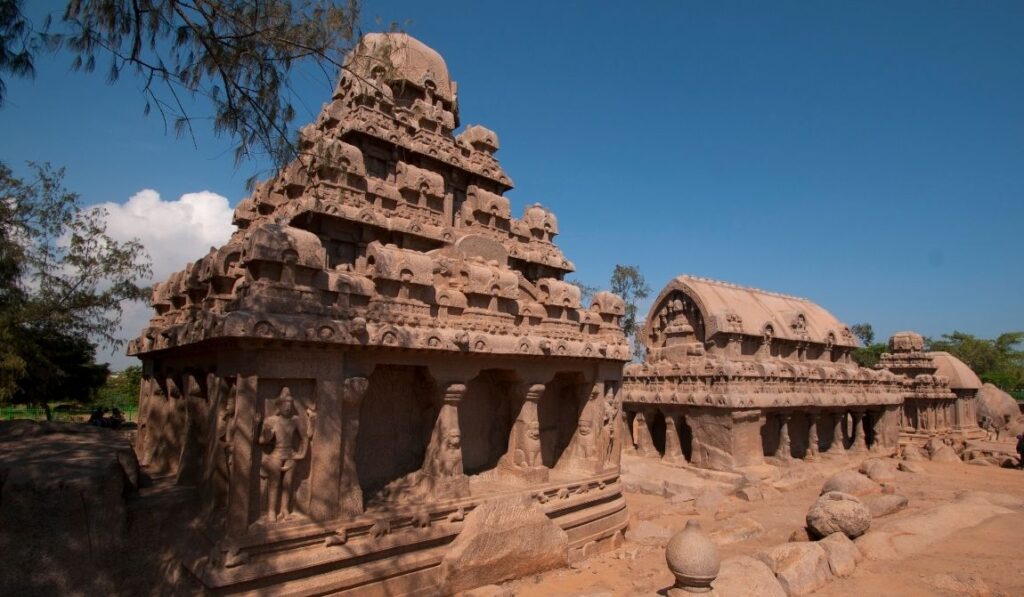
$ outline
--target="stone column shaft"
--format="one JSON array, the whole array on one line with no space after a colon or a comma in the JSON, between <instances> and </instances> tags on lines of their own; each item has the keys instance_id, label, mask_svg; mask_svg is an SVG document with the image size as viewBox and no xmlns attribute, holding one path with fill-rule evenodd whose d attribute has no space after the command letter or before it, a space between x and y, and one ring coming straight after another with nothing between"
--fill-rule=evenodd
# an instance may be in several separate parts
<instances>
[{"instance_id":1,"label":"stone column shaft","mask_svg":"<svg viewBox=\"0 0 1024 597\"><path fill-rule=\"evenodd\" d=\"M662 458L662 462L675 465L684 464L686 461L683 453L679 436L676 418L672 413L663 411L666 426L665 435L665 452Z\"/></svg>"},{"instance_id":2,"label":"stone column shaft","mask_svg":"<svg viewBox=\"0 0 1024 597\"><path fill-rule=\"evenodd\" d=\"M655 448L648 424L646 414L642 411L638 411L634 420L634 428L637 451L640 456L651 457L658 457L660 456Z\"/></svg>"},{"instance_id":3,"label":"stone column shaft","mask_svg":"<svg viewBox=\"0 0 1024 597\"><path fill-rule=\"evenodd\" d=\"M833 438L828 451L832 453L837 453L844 450L844 424L846 415L844 411L839 413L833 413L834 423Z\"/></svg>"},{"instance_id":4,"label":"stone column shaft","mask_svg":"<svg viewBox=\"0 0 1024 597\"><path fill-rule=\"evenodd\" d=\"M819 439L817 427L819 420L819 415L816 413L811 413L809 416L808 443L807 454L807 460L817 460L819 455Z\"/></svg>"},{"instance_id":5,"label":"stone column shaft","mask_svg":"<svg viewBox=\"0 0 1024 597\"><path fill-rule=\"evenodd\" d=\"M853 421L852 432L853 444L851 448L853 451L860 452L867 451L867 447L864 429L864 412L852 412Z\"/></svg>"},{"instance_id":6,"label":"stone column shaft","mask_svg":"<svg viewBox=\"0 0 1024 597\"><path fill-rule=\"evenodd\" d=\"M791 458L791 442L788 427L788 423L790 416L787 414L779 414L779 441L775 456L777 458L787 460Z\"/></svg>"}]
</instances>

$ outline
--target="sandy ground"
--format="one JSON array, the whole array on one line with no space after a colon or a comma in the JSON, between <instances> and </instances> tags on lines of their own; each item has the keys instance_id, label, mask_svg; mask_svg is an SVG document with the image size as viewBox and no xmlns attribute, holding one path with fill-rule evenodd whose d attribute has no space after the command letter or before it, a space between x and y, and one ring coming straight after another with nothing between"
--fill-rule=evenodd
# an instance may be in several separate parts
<instances>
[{"instance_id":1,"label":"sandy ground","mask_svg":"<svg viewBox=\"0 0 1024 597\"><path fill-rule=\"evenodd\" d=\"M1024 510L992 518L951 535L951 539L931 545L925 550L893 561L864 561L850 577L836 580L814 594L839 596L860 595L1024 595ZM627 494L632 526L644 520L675 530L681 529L689 518L697 518L708 533L752 519L765 527L762 535L720 546L722 559L735 555L752 555L764 548L787 541L794 531L804 526L804 516L818 494L822 481L836 470L856 467L860 459L826 461L815 465L798 464L800 475L808 477L806 484L763 501L751 503L727 497L717 514L695 514L692 504L673 506L664 498L640 494ZM563 569L505 584L518 597L561 596L651 595L663 592L673 581L664 561L664 547L627 541L621 548ZM888 523L952 501L968 490L1007 494L1024 500L1024 471L970 465L923 462L923 474L899 473L894 485L911 500L906 510L875 520L872 527L881 529Z\"/></svg>"}]
</instances>

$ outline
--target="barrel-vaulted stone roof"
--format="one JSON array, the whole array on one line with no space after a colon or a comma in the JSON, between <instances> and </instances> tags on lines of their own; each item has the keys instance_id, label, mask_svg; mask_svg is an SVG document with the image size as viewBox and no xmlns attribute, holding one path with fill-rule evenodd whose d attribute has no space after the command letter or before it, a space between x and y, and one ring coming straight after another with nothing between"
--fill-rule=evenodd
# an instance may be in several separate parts
<instances>
[{"instance_id":1,"label":"barrel-vaulted stone roof","mask_svg":"<svg viewBox=\"0 0 1024 597\"><path fill-rule=\"evenodd\" d=\"M700 310L705 324L705 342L720 333L734 333L762 337L770 326L773 338L853 347L860 346L849 327L821 306L807 299L694 276L682 275L673 279L662 291L654 302L648 321L648 325L675 292L681 292L691 298Z\"/></svg>"}]
</instances>

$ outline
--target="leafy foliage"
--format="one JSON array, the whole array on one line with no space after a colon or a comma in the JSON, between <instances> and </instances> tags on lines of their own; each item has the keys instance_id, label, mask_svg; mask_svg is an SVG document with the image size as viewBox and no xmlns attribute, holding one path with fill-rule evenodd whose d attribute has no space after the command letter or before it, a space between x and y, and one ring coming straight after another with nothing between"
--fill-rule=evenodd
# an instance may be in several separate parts
<instances>
[{"instance_id":1,"label":"leafy foliage","mask_svg":"<svg viewBox=\"0 0 1024 597\"><path fill-rule=\"evenodd\" d=\"M0 0L0 74L6 73L21 77L31 77L35 74L32 58L32 30L30 24L20 10L21 0ZM6 85L0 77L0 107L3 107L6 94Z\"/></svg>"},{"instance_id":2,"label":"leafy foliage","mask_svg":"<svg viewBox=\"0 0 1024 597\"><path fill-rule=\"evenodd\" d=\"M861 342L866 347L874 344L874 339L875 335L871 323L859 323L849 326L852 332Z\"/></svg>"},{"instance_id":3,"label":"leafy foliage","mask_svg":"<svg viewBox=\"0 0 1024 597\"><path fill-rule=\"evenodd\" d=\"M26 391L20 384L37 374L54 375L62 362L91 363L94 348L88 342L92 338L109 347L119 346L123 341L118 336L123 301L144 299L149 291L138 283L150 275L148 257L139 241L117 242L106 234L105 211L82 208L78 196L62 187L63 170L31 163L32 177L25 182L0 161L0 399L35 400L42 398L39 391ZM52 366L32 362L38 357ZM71 352L79 355L69 361ZM65 355L54 359L49 354Z\"/></svg>"},{"instance_id":4,"label":"leafy foliage","mask_svg":"<svg viewBox=\"0 0 1024 597\"><path fill-rule=\"evenodd\" d=\"M970 334L957 331L947 334L943 334L940 339L927 339L928 350L948 352L961 360L977 373L982 380L993 384L1007 391L1024 387L1024 351L1017 348L1024 342L1024 332L1006 332L993 339L978 338Z\"/></svg>"},{"instance_id":5,"label":"leafy foliage","mask_svg":"<svg viewBox=\"0 0 1024 597\"><path fill-rule=\"evenodd\" d=\"M99 387L106 381L109 372L108 365L95 363L95 348L87 339L53 330L48 330L29 341L18 342L17 346L22 350L21 358L25 361L25 372L18 381L12 402L44 405L54 401L85 403L93 400Z\"/></svg>"},{"instance_id":6,"label":"leafy foliage","mask_svg":"<svg viewBox=\"0 0 1024 597\"><path fill-rule=\"evenodd\" d=\"M637 265L615 265L610 281L611 291L623 298L625 305L625 313L622 319L623 331L633 344L633 351L635 359L642 360L644 352L644 345L639 337L638 312L638 302L648 297L651 291Z\"/></svg>"},{"instance_id":7,"label":"leafy foliage","mask_svg":"<svg viewBox=\"0 0 1024 597\"><path fill-rule=\"evenodd\" d=\"M113 373L108 376L104 385L98 389L96 401L101 404L109 406L122 406L130 404L137 405L140 385L142 376L142 368L138 366L131 366L120 372Z\"/></svg>"},{"instance_id":8,"label":"leafy foliage","mask_svg":"<svg viewBox=\"0 0 1024 597\"><path fill-rule=\"evenodd\" d=\"M857 364L863 367L871 368L878 364L883 353L887 352L889 346L885 343L872 343L856 348L851 352L851 356Z\"/></svg>"},{"instance_id":9,"label":"leafy foliage","mask_svg":"<svg viewBox=\"0 0 1024 597\"><path fill-rule=\"evenodd\" d=\"M69 0L58 20L48 17L37 37L31 35L32 27L20 9L21 0L0 0L0 72L18 76L32 75L32 55L39 49L73 54L72 69L93 72L101 61L106 61L107 82L114 83L127 71L140 81L146 115L155 109L178 135L192 134L194 121L209 118L216 134L225 134L236 141L235 156L237 162L258 153L267 154L279 167L294 156L292 122L295 116L292 76L297 67L304 64L320 71L328 83L332 83L355 36L359 13L357 0L340 4L327 0ZM196 115L194 101L198 96L213 107L213 115ZM0 106L3 87L0 78Z\"/></svg>"}]
</instances>

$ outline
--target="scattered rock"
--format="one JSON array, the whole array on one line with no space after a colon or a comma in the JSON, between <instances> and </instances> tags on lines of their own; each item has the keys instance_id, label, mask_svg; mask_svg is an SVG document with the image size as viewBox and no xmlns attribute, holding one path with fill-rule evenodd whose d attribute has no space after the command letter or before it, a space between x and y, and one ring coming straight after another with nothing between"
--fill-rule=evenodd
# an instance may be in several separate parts
<instances>
[{"instance_id":1,"label":"scattered rock","mask_svg":"<svg viewBox=\"0 0 1024 597\"><path fill-rule=\"evenodd\" d=\"M822 495L829 492L839 492L856 496L864 495L880 492L880 485L866 476L856 471L850 470L844 470L834 475L825 482L820 493Z\"/></svg>"},{"instance_id":2,"label":"scattered rock","mask_svg":"<svg viewBox=\"0 0 1024 597\"><path fill-rule=\"evenodd\" d=\"M762 488L757 485L748 485L743 487L742 487L737 491L736 496L741 499L750 502L764 501L764 494Z\"/></svg>"},{"instance_id":3,"label":"scattered rock","mask_svg":"<svg viewBox=\"0 0 1024 597\"><path fill-rule=\"evenodd\" d=\"M922 451L914 444L909 444L904 448L902 457L904 461L915 462L924 461L928 459Z\"/></svg>"},{"instance_id":4,"label":"scattered rock","mask_svg":"<svg viewBox=\"0 0 1024 597\"><path fill-rule=\"evenodd\" d=\"M873 458L864 461L861 465L859 471L875 482L882 483L895 480L896 476L896 462L888 459Z\"/></svg>"},{"instance_id":5,"label":"scattered rock","mask_svg":"<svg viewBox=\"0 0 1024 597\"><path fill-rule=\"evenodd\" d=\"M623 489L628 492L639 493L661 496L665 495L665 481L663 480L629 476L624 475L622 478Z\"/></svg>"},{"instance_id":6,"label":"scattered rock","mask_svg":"<svg viewBox=\"0 0 1024 597\"><path fill-rule=\"evenodd\" d=\"M687 505L694 506L696 498L691 492L681 492L672 496L668 499L669 504L676 506L683 505Z\"/></svg>"},{"instance_id":7,"label":"scattered rock","mask_svg":"<svg viewBox=\"0 0 1024 597\"><path fill-rule=\"evenodd\" d=\"M917 462L906 460L898 463L898 469L903 472L915 474L925 473L924 467Z\"/></svg>"},{"instance_id":8,"label":"scattered rock","mask_svg":"<svg viewBox=\"0 0 1024 597\"><path fill-rule=\"evenodd\" d=\"M763 526L755 520L748 518L738 518L722 526L710 534L711 538L719 545L725 545L749 539L761 535L765 530Z\"/></svg>"},{"instance_id":9,"label":"scattered rock","mask_svg":"<svg viewBox=\"0 0 1024 597\"><path fill-rule=\"evenodd\" d=\"M440 565L440 574L446 590L452 593L471 588L525 576L568 564L568 535L543 512L532 500L525 496L513 496L483 503L466 516L462 532L451 544Z\"/></svg>"},{"instance_id":10,"label":"scattered rock","mask_svg":"<svg viewBox=\"0 0 1024 597\"><path fill-rule=\"evenodd\" d=\"M816 543L805 542L803 543L787 543L778 545L758 553L756 557L767 565L774 574L787 595L792 596L808 594L820 588L829 582L832 575L824 549ZM757 594L748 592L745 594Z\"/></svg>"},{"instance_id":11,"label":"scattered rock","mask_svg":"<svg viewBox=\"0 0 1024 597\"><path fill-rule=\"evenodd\" d=\"M856 497L847 493L832 491L820 496L808 512L806 518L807 526L812 536L823 537L836 532L842 532L852 539L864 534L869 528L871 523L871 514L867 507Z\"/></svg>"},{"instance_id":12,"label":"scattered rock","mask_svg":"<svg viewBox=\"0 0 1024 597\"><path fill-rule=\"evenodd\" d=\"M967 461L968 464L979 466L997 466L999 463L995 461L992 457L981 456Z\"/></svg>"},{"instance_id":13,"label":"scattered rock","mask_svg":"<svg viewBox=\"0 0 1024 597\"><path fill-rule=\"evenodd\" d=\"M936 462L958 463L962 462L960 458L952 447L944 445L940 446L931 455L931 461Z\"/></svg>"},{"instance_id":14,"label":"scattered rock","mask_svg":"<svg viewBox=\"0 0 1024 597\"><path fill-rule=\"evenodd\" d=\"M786 593L772 571L763 561L747 556L739 556L726 559L722 562L719 574L712 586L715 594L721 597L739 597L753 595L760 597L786 597Z\"/></svg>"},{"instance_id":15,"label":"scattered rock","mask_svg":"<svg viewBox=\"0 0 1024 597\"><path fill-rule=\"evenodd\" d=\"M803 542L812 541L813 539L810 535L806 527L802 527L792 532L788 539L788 542Z\"/></svg>"},{"instance_id":16,"label":"scattered rock","mask_svg":"<svg viewBox=\"0 0 1024 597\"><path fill-rule=\"evenodd\" d=\"M665 545L674 533L671 529L657 524L650 521L642 521L635 525L631 525L626 532L626 538L630 541L644 544L661 546Z\"/></svg>"},{"instance_id":17,"label":"scattered rock","mask_svg":"<svg viewBox=\"0 0 1024 597\"><path fill-rule=\"evenodd\" d=\"M902 510L908 506L908 497L901 495L893 494L891 495L884 495L866 496L862 501L874 518L885 516Z\"/></svg>"},{"instance_id":18,"label":"scattered rock","mask_svg":"<svg viewBox=\"0 0 1024 597\"><path fill-rule=\"evenodd\" d=\"M677 498L684 502L689 501L693 501L695 498L692 488L689 486L683 485L670 481L664 481L664 496L671 501Z\"/></svg>"},{"instance_id":19,"label":"scattered rock","mask_svg":"<svg viewBox=\"0 0 1024 597\"><path fill-rule=\"evenodd\" d=\"M857 564L863 557L858 548L847 536L841 533L834 533L817 543L824 549L831 571L835 576L844 577L853 573Z\"/></svg>"}]
</instances>

